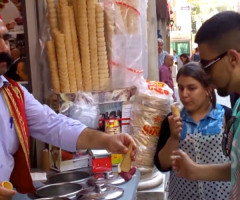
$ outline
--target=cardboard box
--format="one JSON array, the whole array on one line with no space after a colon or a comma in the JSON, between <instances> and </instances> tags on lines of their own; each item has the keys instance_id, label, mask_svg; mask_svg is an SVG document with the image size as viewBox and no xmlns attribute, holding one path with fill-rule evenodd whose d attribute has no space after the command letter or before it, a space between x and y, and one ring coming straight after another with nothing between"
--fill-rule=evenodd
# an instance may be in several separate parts
<instances>
[{"instance_id":1,"label":"cardboard box","mask_svg":"<svg viewBox=\"0 0 240 200\"><path fill-rule=\"evenodd\" d=\"M91 166L91 156L85 151L78 151L74 153L72 153L62 150L62 149L52 145L49 145L49 156L50 168L59 172L60 172L77 169Z\"/></svg>"},{"instance_id":2,"label":"cardboard box","mask_svg":"<svg viewBox=\"0 0 240 200\"><path fill-rule=\"evenodd\" d=\"M121 123L122 123L121 127L122 129L121 128L122 133L130 133L128 134L132 133L130 131L130 119L131 117L132 103L128 101L126 103L125 101L122 105L122 119L123 119Z\"/></svg>"}]
</instances>

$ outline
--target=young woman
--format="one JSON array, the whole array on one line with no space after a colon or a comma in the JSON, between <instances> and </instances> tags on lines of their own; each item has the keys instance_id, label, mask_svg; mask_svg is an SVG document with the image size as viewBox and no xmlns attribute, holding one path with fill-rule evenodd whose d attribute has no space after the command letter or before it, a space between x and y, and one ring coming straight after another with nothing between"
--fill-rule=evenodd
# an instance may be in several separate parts
<instances>
[{"instance_id":1,"label":"young woman","mask_svg":"<svg viewBox=\"0 0 240 200\"><path fill-rule=\"evenodd\" d=\"M194 62L190 62L182 67L178 72L177 76L177 80L179 92L179 96L183 106L180 117L170 114L163 121L157 148L154 159L156 167L161 171L170 171L170 174L168 186L169 200L178 200L182 199L197 200L213 200L224 200L228 198L230 187L230 182L218 182L214 181L210 182L204 181L191 181L177 176L175 172L171 168L172 164L170 158L173 150L180 149L187 153L190 158L197 163L204 164L217 163L227 163L231 161L223 155L221 145L222 139L222 135L226 123L226 119L230 118L232 109L216 104L216 97L213 89L210 85L211 83L208 77L198 64Z\"/></svg>"}]
</instances>

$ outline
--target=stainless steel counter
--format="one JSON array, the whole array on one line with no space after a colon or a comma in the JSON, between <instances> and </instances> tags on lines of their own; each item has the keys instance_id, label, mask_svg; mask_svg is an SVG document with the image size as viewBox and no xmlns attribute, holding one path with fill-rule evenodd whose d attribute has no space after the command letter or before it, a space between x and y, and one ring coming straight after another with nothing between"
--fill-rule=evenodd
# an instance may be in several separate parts
<instances>
[{"instance_id":1,"label":"stainless steel counter","mask_svg":"<svg viewBox=\"0 0 240 200\"><path fill-rule=\"evenodd\" d=\"M135 200L136 198L137 192L137 188L140 177L140 173L138 169L135 174L130 181L127 182L123 184L117 186L124 189L124 193L123 194L118 200ZM12 199L15 200L28 200L35 199L30 195L17 193ZM34 184L36 187L37 188L43 186L44 184L43 182L37 181L38 182L34 182ZM89 168L81 168L83 169L78 169L81 171L89 171ZM116 171L116 168L113 168L113 171ZM53 173L52 171L51 173Z\"/></svg>"}]
</instances>

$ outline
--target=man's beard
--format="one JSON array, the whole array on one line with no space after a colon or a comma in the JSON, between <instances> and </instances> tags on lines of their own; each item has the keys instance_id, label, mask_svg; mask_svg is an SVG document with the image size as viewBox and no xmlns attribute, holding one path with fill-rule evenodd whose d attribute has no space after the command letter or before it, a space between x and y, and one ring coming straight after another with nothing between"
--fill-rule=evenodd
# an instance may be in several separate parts
<instances>
[{"instance_id":1,"label":"man's beard","mask_svg":"<svg viewBox=\"0 0 240 200\"><path fill-rule=\"evenodd\" d=\"M7 64L7 70L9 70L12 64L12 60L9 54L4 52L1 52L0 55L0 64L2 62L6 62Z\"/></svg>"},{"instance_id":2,"label":"man's beard","mask_svg":"<svg viewBox=\"0 0 240 200\"><path fill-rule=\"evenodd\" d=\"M225 87L219 88L217 88L217 91L220 96L224 97L229 95L228 89L230 84L230 79L227 84L226 83Z\"/></svg>"},{"instance_id":3,"label":"man's beard","mask_svg":"<svg viewBox=\"0 0 240 200\"><path fill-rule=\"evenodd\" d=\"M220 96L225 97L229 95L228 90L227 92L227 88L219 88L218 87L217 92Z\"/></svg>"}]
</instances>

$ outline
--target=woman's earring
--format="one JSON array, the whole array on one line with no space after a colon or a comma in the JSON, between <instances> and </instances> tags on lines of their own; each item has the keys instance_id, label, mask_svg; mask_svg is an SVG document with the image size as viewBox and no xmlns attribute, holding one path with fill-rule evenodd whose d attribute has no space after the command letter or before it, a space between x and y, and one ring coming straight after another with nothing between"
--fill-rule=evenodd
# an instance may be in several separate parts
<instances>
[{"instance_id":1,"label":"woman's earring","mask_svg":"<svg viewBox=\"0 0 240 200\"><path fill-rule=\"evenodd\" d=\"M210 100L211 102L213 98L212 95L209 95Z\"/></svg>"}]
</instances>

